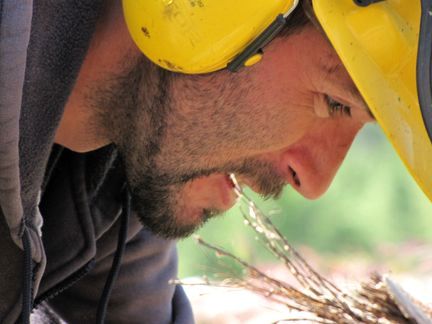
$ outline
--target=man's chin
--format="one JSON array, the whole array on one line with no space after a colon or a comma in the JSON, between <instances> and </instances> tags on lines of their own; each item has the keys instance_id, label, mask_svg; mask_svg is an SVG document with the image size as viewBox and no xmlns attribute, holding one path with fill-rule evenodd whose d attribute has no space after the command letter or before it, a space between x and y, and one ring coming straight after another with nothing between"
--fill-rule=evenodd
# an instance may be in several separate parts
<instances>
[{"instance_id":1,"label":"man's chin","mask_svg":"<svg viewBox=\"0 0 432 324\"><path fill-rule=\"evenodd\" d=\"M141 221L142 225L156 235L168 239L182 239L191 235L203 226L210 219L222 213L221 211L213 209L203 209L199 216L195 215L192 217L188 218L188 222L176 217L171 213L165 215L165 217L151 217L151 215L147 214L138 213L139 220Z\"/></svg>"},{"instance_id":2,"label":"man's chin","mask_svg":"<svg viewBox=\"0 0 432 324\"><path fill-rule=\"evenodd\" d=\"M153 185L147 181L147 185L137 186L131 189L132 199L132 206L143 226L158 236L170 239L175 239L184 238L190 235L200 228L207 221L211 218L222 213L225 207L231 207L231 203L224 205L219 200L195 199L189 199L189 195L184 194L185 188L183 185L179 186L166 187L161 185ZM226 191L230 188L226 185L223 189L223 193L227 195ZM208 186L202 186L203 190L208 188ZM213 197L209 193L208 197Z\"/></svg>"},{"instance_id":3,"label":"man's chin","mask_svg":"<svg viewBox=\"0 0 432 324\"><path fill-rule=\"evenodd\" d=\"M143 226L149 230L154 234L158 236L162 237L166 239L180 239L188 237L201 227L204 223L192 224L176 224L169 222L160 223L156 224L153 222L148 222L147 218L143 219L144 218L140 217L139 218Z\"/></svg>"}]
</instances>

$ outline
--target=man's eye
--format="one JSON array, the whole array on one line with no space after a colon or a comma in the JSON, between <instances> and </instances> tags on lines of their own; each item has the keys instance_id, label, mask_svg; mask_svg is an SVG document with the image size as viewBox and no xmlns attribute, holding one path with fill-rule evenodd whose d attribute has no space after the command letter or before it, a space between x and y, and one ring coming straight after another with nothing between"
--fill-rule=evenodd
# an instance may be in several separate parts
<instances>
[{"instance_id":1,"label":"man's eye","mask_svg":"<svg viewBox=\"0 0 432 324\"><path fill-rule=\"evenodd\" d=\"M343 104L337 101L331 97L327 95L325 96L328 107L330 117L335 117L342 116L351 117L351 107Z\"/></svg>"}]
</instances>

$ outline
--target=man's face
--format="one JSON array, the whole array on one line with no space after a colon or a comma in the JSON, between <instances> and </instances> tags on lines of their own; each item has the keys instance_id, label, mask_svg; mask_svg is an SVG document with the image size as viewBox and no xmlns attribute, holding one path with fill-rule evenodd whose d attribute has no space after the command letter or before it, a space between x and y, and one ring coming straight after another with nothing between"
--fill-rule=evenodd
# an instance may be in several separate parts
<instances>
[{"instance_id":1,"label":"man's face","mask_svg":"<svg viewBox=\"0 0 432 324\"><path fill-rule=\"evenodd\" d=\"M138 105L138 112L112 140L117 144L125 162L128 180L133 192L133 204L143 223L158 234L168 237L181 237L189 234L208 218L231 207L236 199L228 175L235 172L238 180L267 196L277 196L287 183L307 198L317 198L326 190L340 165L355 136L364 124L372 119L356 89L336 54L322 34L313 27L306 27L301 31L288 37L276 38L266 49L263 62L235 73L225 71L199 76L176 75L162 83L153 85L156 100L143 97L144 87L135 87L135 98L129 104ZM114 88L110 87L112 104L122 97ZM129 105L124 102L117 102L118 105Z\"/></svg>"}]
</instances>

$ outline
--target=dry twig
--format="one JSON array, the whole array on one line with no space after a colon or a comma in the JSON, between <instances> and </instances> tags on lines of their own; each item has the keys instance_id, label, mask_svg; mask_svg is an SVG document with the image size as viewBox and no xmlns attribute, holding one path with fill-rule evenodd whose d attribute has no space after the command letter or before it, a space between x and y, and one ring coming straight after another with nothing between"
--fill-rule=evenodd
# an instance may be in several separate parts
<instances>
[{"instance_id":1,"label":"dry twig","mask_svg":"<svg viewBox=\"0 0 432 324\"><path fill-rule=\"evenodd\" d=\"M254 203L244 192L232 175L236 193L248 209L242 213L246 224L250 226L273 255L282 262L299 284L300 289L272 277L234 255L197 237L198 243L214 251L220 256L226 257L234 261L247 271L247 276L243 278L232 278L219 282L213 282L206 279L205 284L210 285L228 287L246 288L275 302L285 305L289 309L305 313L305 319L288 319L277 322L307 321L317 323L365 323L369 324L378 323L432 323L427 316L427 309L423 307L426 313L421 313L420 317L413 318L412 314L408 314L401 300L395 297L386 281L382 276L375 274L357 290L353 292L345 292L315 271L289 243L266 215L260 211Z\"/></svg>"}]
</instances>

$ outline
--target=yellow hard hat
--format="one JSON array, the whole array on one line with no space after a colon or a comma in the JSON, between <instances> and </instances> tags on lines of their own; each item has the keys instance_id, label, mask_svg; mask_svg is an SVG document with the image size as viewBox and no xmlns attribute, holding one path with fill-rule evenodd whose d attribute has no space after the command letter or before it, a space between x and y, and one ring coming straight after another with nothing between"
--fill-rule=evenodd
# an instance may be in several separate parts
<instances>
[{"instance_id":1,"label":"yellow hard hat","mask_svg":"<svg viewBox=\"0 0 432 324\"><path fill-rule=\"evenodd\" d=\"M383 1L369 0L313 0L313 9L321 25L378 122L381 126L410 172L427 196L432 200L432 146L430 134L432 135L431 64L432 28L430 12L432 0L422 0L423 4L429 2L422 10L421 1L409 0L387 0ZM422 27L420 32L420 22L422 22Z\"/></svg>"},{"instance_id":2,"label":"yellow hard hat","mask_svg":"<svg viewBox=\"0 0 432 324\"><path fill-rule=\"evenodd\" d=\"M143 53L156 64L171 71L186 73L204 73L211 72L228 67L232 70L236 70L240 65L252 65L260 60L260 50L285 24L286 19L298 3L298 0L164 0L123 0L123 9L127 26L134 41Z\"/></svg>"},{"instance_id":3,"label":"yellow hard hat","mask_svg":"<svg viewBox=\"0 0 432 324\"><path fill-rule=\"evenodd\" d=\"M409 170L428 197L432 200L432 168L428 167L432 159L432 95L431 86L432 18L430 14L432 0L302 0L313 2L313 8L318 20L374 115ZM240 67L252 65L260 60L261 50L283 27L290 14L298 4L298 0L123 0L125 20L133 39L142 52L157 65L172 71L192 74L210 72L226 68L235 71Z\"/></svg>"}]
</instances>

